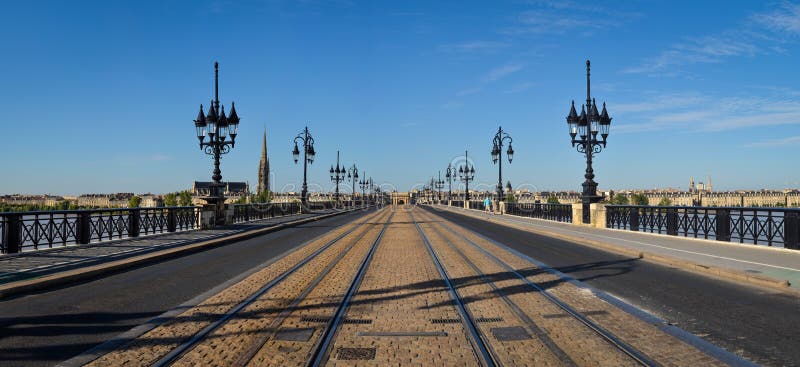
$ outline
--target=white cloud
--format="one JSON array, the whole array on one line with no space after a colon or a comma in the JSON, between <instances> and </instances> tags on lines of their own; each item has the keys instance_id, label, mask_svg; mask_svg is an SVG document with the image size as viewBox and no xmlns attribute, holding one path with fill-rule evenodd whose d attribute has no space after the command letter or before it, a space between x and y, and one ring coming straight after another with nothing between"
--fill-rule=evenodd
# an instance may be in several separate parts
<instances>
[{"instance_id":1,"label":"white cloud","mask_svg":"<svg viewBox=\"0 0 800 367\"><path fill-rule=\"evenodd\" d=\"M613 128L619 133L631 133L667 130L674 132L703 133L736 130L768 126L791 125L800 125L800 100L797 96L781 94L766 95L723 96L703 95L693 92L682 94L671 94L651 97L643 100L622 104L617 107L609 106L609 112L615 118Z\"/></svg>"},{"instance_id":2,"label":"white cloud","mask_svg":"<svg viewBox=\"0 0 800 367\"><path fill-rule=\"evenodd\" d=\"M800 136L794 136L785 138L769 140L745 144L744 147L750 148L765 147L774 147L792 145L800 145Z\"/></svg>"},{"instance_id":3,"label":"white cloud","mask_svg":"<svg viewBox=\"0 0 800 367\"><path fill-rule=\"evenodd\" d=\"M623 70L624 73L642 73L651 74L661 72L676 67L700 63L718 63L729 57L738 56L754 56L765 51L760 48L750 39L740 34L728 34L688 39L686 42L675 44L655 57L651 58L638 66L628 68Z\"/></svg>"},{"instance_id":4,"label":"white cloud","mask_svg":"<svg viewBox=\"0 0 800 367\"><path fill-rule=\"evenodd\" d=\"M757 14L752 17L754 21L764 27L773 31L780 32L800 33L800 4L794 4L787 2L783 2L779 8L773 11Z\"/></svg>"},{"instance_id":5,"label":"white cloud","mask_svg":"<svg viewBox=\"0 0 800 367\"><path fill-rule=\"evenodd\" d=\"M534 84L529 82L523 82L525 83L516 84L504 92L507 94L511 94L520 93L525 91L531 88Z\"/></svg>"},{"instance_id":6,"label":"white cloud","mask_svg":"<svg viewBox=\"0 0 800 367\"><path fill-rule=\"evenodd\" d=\"M519 71L523 69L523 66L520 64L508 64L503 66L502 66L491 69L482 79L485 82L491 82L496 81Z\"/></svg>"},{"instance_id":7,"label":"white cloud","mask_svg":"<svg viewBox=\"0 0 800 367\"><path fill-rule=\"evenodd\" d=\"M475 40L466 42L451 44L447 44L439 46L440 50L448 52L468 53L493 51L508 47L510 44L502 42L496 41Z\"/></svg>"}]
</instances>

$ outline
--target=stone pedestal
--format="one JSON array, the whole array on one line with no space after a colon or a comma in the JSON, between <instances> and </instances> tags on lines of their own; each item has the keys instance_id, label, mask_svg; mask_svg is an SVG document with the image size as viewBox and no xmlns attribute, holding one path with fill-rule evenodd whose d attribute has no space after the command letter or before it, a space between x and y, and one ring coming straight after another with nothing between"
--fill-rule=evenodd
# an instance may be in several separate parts
<instances>
[{"instance_id":1,"label":"stone pedestal","mask_svg":"<svg viewBox=\"0 0 800 367\"><path fill-rule=\"evenodd\" d=\"M605 204L598 203L590 204L591 225L596 228L606 228L606 211Z\"/></svg>"},{"instance_id":2,"label":"stone pedestal","mask_svg":"<svg viewBox=\"0 0 800 367\"><path fill-rule=\"evenodd\" d=\"M204 206L200 212L199 219L199 227L202 229L210 229L214 227L216 221L215 214L215 206Z\"/></svg>"}]
</instances>

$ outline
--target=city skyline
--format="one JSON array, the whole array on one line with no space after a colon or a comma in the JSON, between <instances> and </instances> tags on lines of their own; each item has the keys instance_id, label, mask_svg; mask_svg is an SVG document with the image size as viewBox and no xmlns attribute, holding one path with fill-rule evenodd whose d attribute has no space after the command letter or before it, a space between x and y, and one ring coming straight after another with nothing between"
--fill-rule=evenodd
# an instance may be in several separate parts
<instances>
[{"instance_id":1,"label":"city skyline","mask_svg":"<svg viewBox=\"0 0 800 367\"><path fill-rule=\"evenodd\" d=\"M712 3L660 2L645 4L602 3L588 8L567 2L507 2L488 8L469 3L403 4L287 2L242 5L180 2L131 4L120 3L78 7L52 2L10 4L10 20L0 26L11 38L6 50L17 57L0 61L7 74L1 98L8 102L5 146L18 157L4 162L0 194L76 194L100 192L173 192L210 178L211 162L197 148L192 124L198 105L213 96L213 61L220 61L220 102L235 102L242 120L236 148L222 159L222 180L256 182L262 131L266 128L274 190L294 185L298 191L303 170L291 160L291 138L307 124L317 140L317 159L309 170L309 182L331 189L326 171L339 149L346 167L353 164L380 183L391 183L401 192L423 183L468 149L476 167L476 182L494 186L497 172L489 154L492 134L500 124L514 137L515 162L504 166L504 180L545 191L581 189L584 159L570 147L565 120L570 101L585 98L585 59L592 59L593 95L606 102L613 120L608 148L595 159L596 180L601 188L685 187L689 176L713 176L716 191L800 188L800 175L790 169L800 136L800 91L793 88L799 77L793 72L800 33L800 6L792 2L728 4L722 15ZM236 26L204 27L221 18ZM679 14L683 20L680 29L670 20Z\"/></svg>"}]
</instances>

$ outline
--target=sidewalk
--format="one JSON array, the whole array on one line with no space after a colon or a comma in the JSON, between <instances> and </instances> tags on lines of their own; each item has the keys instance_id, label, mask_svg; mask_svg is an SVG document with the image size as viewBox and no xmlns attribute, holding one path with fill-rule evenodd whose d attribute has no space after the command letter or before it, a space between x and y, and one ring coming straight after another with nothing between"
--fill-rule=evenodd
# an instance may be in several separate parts
<instances>
[{"instance_id":1,"label":"sidewalk","mask_svg":"<svg viewBox=\"0 0 800 367\"><path fill-rule=\"evenodd\" d=\"M229 237L238 235L259 234L340 214L346 212L328 210L313 213L290 215L225 226L207 230L191 230L101 242L85 245L73 245L38 251L25 252L17 254L0 256L0 298L16 293L19 287L34 283L50 283L61 275L80 273L88 269L93 269L88 275L95 276L103 270L114 270L127 261L140 261L157 259L162 254L176 254L187 248L198 248L220 244ZM36 287L24 287L32 289L44 287L46 284L36 284Z\"/></svg>"},{"instance_id":2,"label":"sidewalk","mask_svg":"<svg viewBox=\"0 0 800 367\"><path fill-rule=\"evenodd\" d=\"M591 227L509 215L501 215L489 214L481 211L437 205L433 209L450 211L521 229L539 233L622 254L640 256L646 260L687 270L714 275L736 282L745 282L757 285L800 291L800 251L769 247L761 245L744 244L610 229L600 229Z\"/></svg>"}]
</instances>

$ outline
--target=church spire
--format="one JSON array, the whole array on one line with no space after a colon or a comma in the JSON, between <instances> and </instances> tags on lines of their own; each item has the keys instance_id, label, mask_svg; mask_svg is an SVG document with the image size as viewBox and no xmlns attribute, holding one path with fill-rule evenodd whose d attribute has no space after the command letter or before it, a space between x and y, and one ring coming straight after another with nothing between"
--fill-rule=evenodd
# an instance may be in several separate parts
<instances>
[{"instance_id":1,"label":"church spire","mask_svg":"<svg viewBox=\"0 0 800 367\"><path fill-rule=\"evenodd\" d=\"M266 133L266 127L264 130L263 136L262 149L262 153L261 155L262 159L265 159L267 155Z\"/></svg>"}]
</instances>

